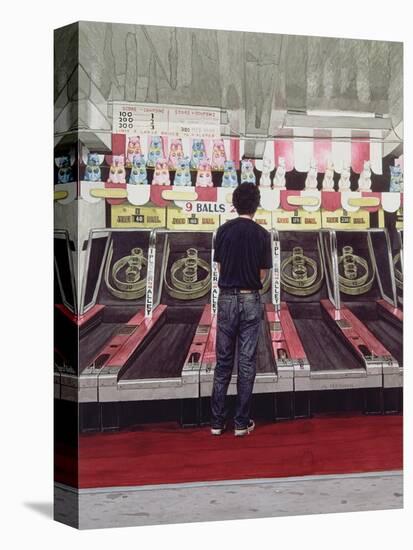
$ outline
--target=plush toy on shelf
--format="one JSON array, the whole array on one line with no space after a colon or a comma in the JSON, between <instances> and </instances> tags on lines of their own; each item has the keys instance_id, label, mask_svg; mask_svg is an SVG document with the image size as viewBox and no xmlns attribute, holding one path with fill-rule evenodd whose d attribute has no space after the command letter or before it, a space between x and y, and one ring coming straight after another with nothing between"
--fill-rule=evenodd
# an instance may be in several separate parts
<instances>
[{"instance_id":1,"label":"plush toy on shelf","mask_svg":"<svg viewBox=\"0 0 413 550\"><path fill-rule=\"evenodd\" d=\"M326 168L325 173L322 184L322 187L323 191L334 191L334 167L333 162L329 161Z\"/></svg>"},{"instance_id":2,"label":"plush toy on shelf","mask_svg":"<svg viewBox=\"0 0 413 550\"><path fill-rule=\"evenodd\" d=\"M338 184L339 191L349 191L350 189L351 184L350 177L350 166L346 163L342 168L340 178Z\"/></svg>"},{"instance_id":3,"label":"plush toy on shelf","mask_svg":"<svg viewBox=\"0 0 413 550\"><path fill-rule=\"evenodd\" d=\"M311 159L310 166L305 182L305 189L317 189L318 182L317 179L317 165L315 159Z\"/></svg>"},{"instance_id":4,"label":"plush toy on shelf","mask_svg":"<svg viewBox=\"0 0 413 550\"><path fill-rule=\"evenodd\" d=\"M203 161L208 161L206 154L204 140L202 139L194 139L192 146L192 155L190 165L192 169L198 169L199 163Z\"/></svg>"},{"instance_id":5,"label":"plush toy on shelf","mask_svg":"<svg viewBox=\"0 0 413 550\"><path fill-rule=\"evenodd\" d=\"M166 159L161 159L156 162L152 184L159 185L170 185L170 179L168 167L168 163Z\"/></svg>"},{"instance_id":6,"label":"plush toy on shelf","mask_svg":"<svg viewBox=\"0 0 413 550\"><path fill-rule=\"evenodd\" d=\"M163 149L163 144L162 140L160 136L153 136L150 143L147 162L147 167L155 167L158 161L164 158Z\"/></svg>"},{"instance_id":7,"label":"plush toy on shelf","mask_svg":"<svg viewBox=\"0 0 413 550\"><path fill-rule=\"evenodd\" d=\"M213 144L212 157L212 161L211 166L212 170L224 170L224 165L226 158L224 143L225 142L221 139L217 140L214 140Z\"/></svg>"},{"instance_id":8,"label":"plush toy on shelf","mask_svg":"<svg viewBox=\"0 0 413 550\"><path fill-rule=\"evenodd\" d=\"M249 159L245 159L241 161L241 183L256 183L256 181L253 164L251 160Z\"/></svg>"},{"instance_id":9,"label":"plush toy on shelf","mask_svg":"<svg viewBox=\"0 0 413 550\"><path fill-rule=\"evenodd\" d=\"M222 181L222 187L236 187L238 184L238 180L236 171L234 163L235 162L231 160L227 160L224 164L224 169Z\"/></svg>"},{"instance_id":10,"label":"plush toy on shelf","mask_svg":"<svg viewBox=\"0 0 413 550\"><path fill-rule=\"evenodd\" d=\"M147 175L146 165L145 160L143 155L139 154L134 154L131 160L132 162L132 166L129 178L129 184L140 185L144 185L148 184Z\"/></svg>"},{"instance_id":11,"label":"plush toy on shelf","mask_svg":"<svg viewBox=\"0 0 413 550\"><path fill-rule=\"evenodd\" d=\"M84 181L90 181L95 182L102 181L101 166L104 160L104 156L97 153L88 153L86 160L86 166L84 176Z\"/></svg>"},{"instance_id":12,"label":"plush toy on shelf","mask_svg":"<svg viewBox=\"0 0 413 550\"><path fill-rule=\"evenodd\" d=\"M185 186L191 186L190 165L190 160L188 156L185 156L178 161L174 181L174 185Z\"/></svg>"},{"instance_id":13,"label":"plush toy on shelf","mask_svg":"<svg viewBox=\"0 0 413 550\"><path fill-rule=\"evenodd\" d=\"M270 176L272 168L272 164L271 160L267 157L264 157L262 163L262 169L261 176L259 182L260 187L264 187L269 188L271 187L271 176Z\"/></svg>"},{"instance_id":14,"label":"plush toy on shelf","mask_svg":"<svg viewBox=\"0 0 413 550\"><path fill-rule=\"evenodd\" d=\"M181 138L176 138L171 141L170 149L169 153L168 162L169 167L171 170L175 170L178 168L180 161L184 158L184 154L182 142Z\"/></svg>"},{"instance_id":15,"label":"plush toy on shelf","mask_svg":"<svg viewBox=\"0 0 413 550\"><path fill-rule=\"evenodd\" d=\"M273 187L277 189L285 189L286 187L286 181L285 177L286 171L285 159L283 157L279 157L278 161L278 165L276 169L276 171L273 182Z\"/></svg>"},{"instance_id":16,"label":"plush toy on shelf","mask_svg":"<svg viewBox=\"0 0 413 550\"><path fill-rule=\"evenodd\" d=\"M390 166L390 186L389 190L392 192L403 192L403 173L402 168L399 164L394 166Z\"/></svg>"},{"instance_id":17,"label":"plush toy on shelf","mask_svg":"<svg viewBox=\"0 0 413 550\"><path fill-rule=\"evenodd\" d=\"M126 171L124 161L124 155L113 155L111 166L109 171L109 175L108 182L115 184L122 184L126 183Z\"/></svg>"},{"instance_id":18,"label":"plush toy on shelf","mask_svg":"<svg viewBox=\"0 0 413 550\"><path fill-rule=\"evenodd\" d=\"M127 153L127 157L126 166L130 168L133 164L133 156L136 155L142 155L142 151L141 147L140 138L139 136L131 136L128 138Z\"/></svg>"},{"instance_id":19,"label":"plush toy on shelf","mask_svg":"<svg viewBox=\"0 0 413 550\"><path fill-rule=\"evenodd\" d=\"M72 167L75 161L74 155L67 154L59 157L55 158L55 163L58 168L57 179L58 183L61 184L69 183L74 181L74 176Z\"/></svg>"},{"instance_id":20,"label":"plush toy on shelf","mask_svg":"<svg viewBox=\"0 0 413 550\"><path fill-rule=\"evenodd\" d=\"M372 182L371 181L371 173L370 162L368 161L364 161L363 171L360 174L358 182L358 190L361 191L370 191Z\"/></svg>"},{"instance_id":21,"label":"plush toy on shelf","mask_svg":"<svg viewBox=\"0 0 413 550\"><path fill-rule=\"evenodd\" d=\"M211 170L211 167L209 163L205 161L199 163L196 181L196 186L205 187L211 187L213 186Z\"/></svg>"}]
</instances>

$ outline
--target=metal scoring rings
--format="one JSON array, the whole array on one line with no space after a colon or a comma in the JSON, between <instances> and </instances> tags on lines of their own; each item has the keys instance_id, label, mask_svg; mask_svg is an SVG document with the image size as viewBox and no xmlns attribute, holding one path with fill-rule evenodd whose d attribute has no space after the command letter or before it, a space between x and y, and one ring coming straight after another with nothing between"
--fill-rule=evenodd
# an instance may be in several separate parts
<instances>
[{"instance_id":1,"label":"metal scoring rings","mask_svg":"<svg viewBox=\"0 0 413 550\"><path fill-rule=\"evenodd\" d=\"M401 291L403 291L403 275L401 265L401 257L400 252L394 255L393 262L394 269L395 283L397 288ZM403 300L402 296L398 295L398 299L402 304ZM396 266L401 266L399 267Z\"/></svg>"},{"instance_id":2,"label":"metal scoring rings","mask_svg":"<svg viewBox=\"0 0 413 550\"><path fill-rule=\"evenodd\" d=\"M186 255L173 263L170 270L170 284L167 279L166 272L164 278L166 288L169 294L174 298L181 300L193 300L204 296L211 289L211 269L208 263L199 256L197 249L191 247L186 250ZM204 273L203 277L199 278L200 271Z\"/></svg>"},{"instance_id":3,"label":"metal scoring rings","mask_svg":"<svg viewBox=\"0 0 413 550\"><path fill-rule=\"evenodd\" d=\"M403 289L403 275L401 270L396 266L400 265L401 261L400 253L398 253L394 256L393 261L394 268L395 280L396 284L399 289Z\"/></svg>"},{"instance_id":4,"label":"metal scoring rings","mask_svg":"<svg viewBox=\"0 0 413 550\"><path fill-rule=\"evenodd\" d=\"M121 258L114 263L110 271L110 266L113 255L113 245L109 251L105 269L105 282L110 293L118 298L126 300L133 300L144 297L146 290L146 276L143 278L143 272L147 267L147 259L143 253L143 249L138 247L132 248L130 254Z\"/></svg>"},{"instance_id":5,"label":"metal scoring rings","mask_svg":"<svg viewBox=\"0 0 413 550\"><path fill-rule=\"evenodd\" d=\"M374 279L374 271L371 278L369 279L370 275L368 262L363 258L355 254L352 246L343 246L342 251L342 255L338 258L339 274L339 283L340 291L349 295L360 295L369 291L373 285Z\"/></svg>"},{"instance_id":6,"label":"metal scoring rings","mask_svg":"<svg viewBox=\"0 0 413 550\"><path fill-rule=\"evenodd\" d=\"M292 249L292 254L286 258L281 263L281 286L284 291L290 294L298 296L307 296L315 293L320 289L323 279L322 265L319 273L317 262L311 258L305 256L302 247L297 246Z\"/></svg>"},{"instance_id":7,"label":"metal scoring rings","mask_svg":"<svg viewBox=\"0 0 413 550\"><path fill-rule=\"evenodd\" d=\"M211 287L211 269L209 265L206 261L199 257L197 249L192 247L187 249L185 256L175 261L172 265L170 271L170 283L168 282L166 272L164 278L166 289L170 295L178 300L195 300L207 294ZM204 273L203 277L199 278L200 271Z\"/></svg>"}]
</instances>

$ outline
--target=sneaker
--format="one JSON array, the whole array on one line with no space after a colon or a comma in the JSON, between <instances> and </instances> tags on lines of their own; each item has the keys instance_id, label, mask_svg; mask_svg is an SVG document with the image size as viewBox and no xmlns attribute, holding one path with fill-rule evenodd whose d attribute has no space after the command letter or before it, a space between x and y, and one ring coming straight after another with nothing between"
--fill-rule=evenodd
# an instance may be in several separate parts
<instances>
[{"instance_id":1,"label":"sneaker","mask_svg":"<svg viewBox=\"0 0 413 550\"><path fill-rule=\"evenodd\" d=\"M222 435L226 428L226 426L222 427L211 427L211 435L218 436Z\"/></svg>"},{"instance_id":2,"label":"sneaker","mask_svg":"<svg viewBox=\"0 0 413 550\"><path fill-rule=\"evenodd\" d=\"M248 426L244 428L235 428L234 435L240 437L238 436L243 436L247 435L253 431L255 427L255 422L251 419L249 422Z\"/></svg>"}]
</instances>

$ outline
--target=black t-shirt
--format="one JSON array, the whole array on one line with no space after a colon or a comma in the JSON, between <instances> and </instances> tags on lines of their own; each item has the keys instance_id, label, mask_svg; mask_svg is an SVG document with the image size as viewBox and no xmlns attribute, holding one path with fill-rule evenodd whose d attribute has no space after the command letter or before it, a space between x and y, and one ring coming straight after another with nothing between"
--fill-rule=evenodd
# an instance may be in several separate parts
<instances>
[{"instance_id":1,"label":"black t-shirt","mask_svg":"<svg viewBox=\"0 0 413 550\"><path fill-rule=\"evenodd\" d=\"M251 219L238 217L232 220L228 221L219 228L216 235L214 253L214 261L220 262L219 288L234 288L252 290L258 290L262 288L260 277L260 269L270 269L272 265L271 242L270 233Z\"/></svg>"}]
</instances>

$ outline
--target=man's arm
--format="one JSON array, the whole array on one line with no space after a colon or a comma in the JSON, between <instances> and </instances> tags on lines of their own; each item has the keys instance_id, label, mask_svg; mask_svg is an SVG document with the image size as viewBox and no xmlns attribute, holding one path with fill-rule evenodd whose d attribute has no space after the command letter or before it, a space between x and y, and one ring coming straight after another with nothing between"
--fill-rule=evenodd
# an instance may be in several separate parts
<instances>
[{"instance_id":1,"label":"man's arm","mask_svg":"<svg viewBox=\"0 0 413 550\"><path fill-rule=\"evenodd\" d=\"M260 277L261 283L263 283L268 274L268 270L272 268L272 258L271 241L270 234L266 231L265 237L262 244L263 244L261 262Z\"/></svg>"},{"instance_id":2,"label":"man's arm","mask_svg":"<svg viewBox=\"0 0 413 550\"><path fill-rule=\"evenodd\" d=\"M272 259L271 240L270 235L267 231L262 235L266 235L265 236L262 241L261 256L260 279L262 285L267 277L269 271L272 267Z\"/></svg>"},{"instance_id":3,"label":"man's arm","mask_svg":"<svg viewBox=\"0 0 413 550\"><path fill-rule=\"evenodd\" d=\"M220 229L222 228L219 228L215 236L213 247L214 245L213 261L217 264L218 268L218 272L220 268L221 256L221 246Z\"/></svg>"}]
</instances>

